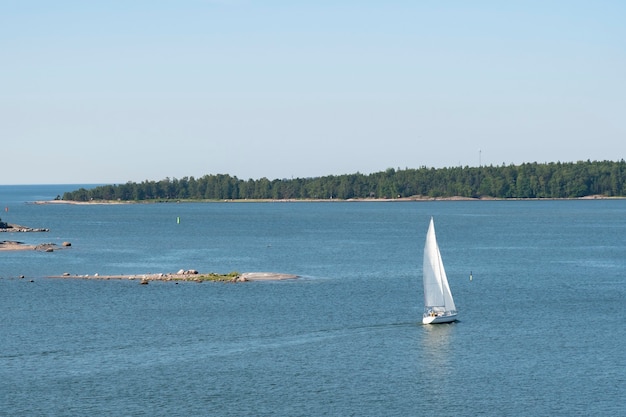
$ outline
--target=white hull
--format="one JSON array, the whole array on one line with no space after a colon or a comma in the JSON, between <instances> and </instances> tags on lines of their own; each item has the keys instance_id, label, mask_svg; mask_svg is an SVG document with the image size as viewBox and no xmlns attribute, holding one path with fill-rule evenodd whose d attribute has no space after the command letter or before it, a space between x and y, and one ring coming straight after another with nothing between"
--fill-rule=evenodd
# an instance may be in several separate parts
<instances>
[{"instance_id":1,"label":"white hull","mask_svg":"<svg viewBox=\"0 0 626 417\"><path fill-rule=\"evenodd\" d=\"M450 314L452 315L430 316L424 316L423 319L423 324L427 324L448 323L453 322L457 320L457 314Z\"/></svg>"}]
</instances>

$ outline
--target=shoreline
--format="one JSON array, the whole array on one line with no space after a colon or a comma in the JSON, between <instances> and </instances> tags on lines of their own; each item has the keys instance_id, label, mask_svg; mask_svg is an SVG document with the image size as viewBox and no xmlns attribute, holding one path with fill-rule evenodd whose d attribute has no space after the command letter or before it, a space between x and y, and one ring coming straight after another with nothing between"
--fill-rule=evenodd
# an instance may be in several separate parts
<instances>
[{"instance_id":1,"label":"shoreline","mask_svg":"<svg viewBox=\"0 0 626 417\"><path fill-rule=\"evenodd\" d=\"M194 282L218 282L235 283L255 281L277 281L297 279L299 275L271 272L251 272L239 273L233 272L228 274L208 273L199 273L195 270L181 271L174 273L159 273L137 274L105 275L94 274L92 275L70 275L68 272L61 275L50 275L45 278L58 279L108 280L138 280L142 284L146 284L151 281L173 281L177 282L181 281Z\"/></svg>"},{"instance_id":2,"label":"shoreline","mask_svg":"<svg viewBox=\"0 0 626 417\"><path fill-rule=\"evenodd\" d=\"M362 198L340 199L229 199L219 200L211 199L207 200L183 199L155 200L100 200L84 201L62 200L40 200L31 202L31 204L41 205L52 204L85 205L113 205L136 204L181 203L308 203L320 203L353 202L357 203L362 202L421 202L444 201L558 201L562 200L566 201L573 200L619 200L626 199L626 197L597 195L590 195L581 197L565 198L508 198L482 197L478 198L457 196L447 197L439 197L417 196L394 198Z\"/></svg>"}]
</instances>

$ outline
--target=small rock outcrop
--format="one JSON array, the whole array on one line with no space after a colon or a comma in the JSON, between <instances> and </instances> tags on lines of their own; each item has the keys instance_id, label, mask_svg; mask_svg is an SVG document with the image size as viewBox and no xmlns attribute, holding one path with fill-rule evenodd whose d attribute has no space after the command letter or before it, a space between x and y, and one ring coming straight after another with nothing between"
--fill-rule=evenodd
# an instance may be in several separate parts
<instances>
[{"instance_id":1,"label":"small rock outcrop","mask_svg":"<svg viewBox=\"0 0 626 417\"><path fill-rule=\"evenodd\" d=\"M35 246L35 250L46 252L53 252L55 247L55 244L53 243L44 243Z\"/></svg>"},{"instance_id":2,"label":"small rock outcrop","mask_svg":"<svg viewBox=\"0 0 626 417\"><path fill-rule=\"evenodd\" d=\"M0 232L49 232L49 229L45 228L31 228L29 227L12 224L1 222L0 227Z\"/></svg>"}]
</instances>

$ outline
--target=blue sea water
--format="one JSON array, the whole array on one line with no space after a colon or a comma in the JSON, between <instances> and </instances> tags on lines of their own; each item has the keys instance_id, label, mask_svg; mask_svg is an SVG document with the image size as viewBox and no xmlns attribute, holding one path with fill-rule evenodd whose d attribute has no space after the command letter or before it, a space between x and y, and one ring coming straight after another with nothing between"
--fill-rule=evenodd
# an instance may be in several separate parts
<instances>
[{"instance_id":1,"label":"blue sea water","mask_svg":"<svg viewBox=\"0 0 626 417\"><path fill-rule=\"evenodd\" d=\"M283 203L183 203L116 205L34 205L31 201L53 198L78 186L0 186L3 221L51 230L46 233L0 234L0 239L37 243L71 241L71 248L51 252L0 252L0 415L257 416L477 416L561 416L626 415L626 200L373 202ZM434 216L438 240L461 320L449 325L422 326L421 262L429 216ZM153 282L51 279L46 276L64 274L138 274L150 272L174 272L180 269L222 272L272 271L297 274L298 280L234 284Z\"/></svg>"}]
</instances>

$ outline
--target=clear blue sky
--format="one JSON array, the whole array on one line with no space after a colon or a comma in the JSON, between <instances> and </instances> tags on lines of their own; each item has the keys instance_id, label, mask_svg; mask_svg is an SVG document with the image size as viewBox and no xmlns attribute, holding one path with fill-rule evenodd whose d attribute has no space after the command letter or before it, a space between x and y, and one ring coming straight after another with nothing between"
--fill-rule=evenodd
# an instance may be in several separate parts
<instances>
[{"instance_id":1,"label":"clear blue sky","mask_svg":"<svg viewBox=\"0 0 626 417\"><path fill-rule=\"evenodd\" d=\"M161 0L57 1L3 0L0 9L0 184L89 183L116 183L221 173L234 175L242 179L307 177L360 172L366 174L392 168L440 167L483 164L626 159L626 1L333 1Z\"/></svg>"}]
</instances>

